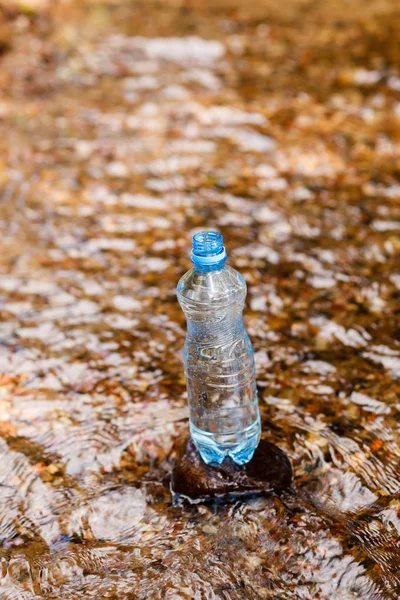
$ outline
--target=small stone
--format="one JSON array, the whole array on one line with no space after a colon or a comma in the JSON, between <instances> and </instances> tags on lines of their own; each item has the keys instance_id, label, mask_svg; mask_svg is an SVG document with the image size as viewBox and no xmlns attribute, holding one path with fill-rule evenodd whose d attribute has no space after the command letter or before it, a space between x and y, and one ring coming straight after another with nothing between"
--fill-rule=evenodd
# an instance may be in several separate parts
<instances>
[{"instance_id":1,"label":"small stone","mask_svg":"<svg viewBox=\"0 0 400 600\"><path fill-rule=\"evenodd\" d=\"M289 487L292 479L292 471L290 463L285 453L276 446L264 440L261 440L252 460L244 466L237 465L229 458L225 459L223 463L217 467L206 465L201 458L192 440L190 439L181 446L171 479L171 488L174 502L182 499L194 503L206 502L216 500L233 500L239 497L245 497L257 495L269 495Z\"/></svg>"},{"instance_id":2,"label":"small stone","mask_svg":"<svg viewBox=\"0 0 400 600\"><path fill-rule=\"evenodd\" d=\"M47 468L48 472L53 475L59 471L59 466L55 464L49 464Z\"/></svg>"},{"instance_id":3,"label":"small stone","mask_svg":"<svg viewBox=\"0 0 400 600\"><path fill-rule=\"evenodd\" d=\"M383 444L382 440L378 439L376 439L372 441L370 445L371 450L373 453L377 452L382 448Z\"/></svg>"}]
</instances>

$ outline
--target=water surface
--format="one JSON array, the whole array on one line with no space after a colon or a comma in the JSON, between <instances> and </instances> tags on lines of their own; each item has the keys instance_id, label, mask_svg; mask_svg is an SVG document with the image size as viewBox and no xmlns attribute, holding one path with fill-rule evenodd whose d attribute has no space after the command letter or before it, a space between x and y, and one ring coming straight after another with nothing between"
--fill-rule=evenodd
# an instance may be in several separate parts
<instances>
[{"instance_id":1,"label":"water surface","mask_svg":"<svg viewBox=\"0 0 400 600\"><path fill-rule=\"evenodd\" d=\"M9 600L58 599L189 599L386 600L400 597L399 547L400 237L400 10L396 1L327 0L322 3L296 0L157 2L27 0L0 9L1 87L0 200L0 476L1 598ZM284 496L214 506L173 507L167 482L176 443L189 429L181 358L185 322L175 297L175 284L187 268L191 233L205 226L221 230L233 265L243 273L249 286L245 322L255 348L264 438L286 451L294 467L294 491Z\"/></svg>"}]
</instances>

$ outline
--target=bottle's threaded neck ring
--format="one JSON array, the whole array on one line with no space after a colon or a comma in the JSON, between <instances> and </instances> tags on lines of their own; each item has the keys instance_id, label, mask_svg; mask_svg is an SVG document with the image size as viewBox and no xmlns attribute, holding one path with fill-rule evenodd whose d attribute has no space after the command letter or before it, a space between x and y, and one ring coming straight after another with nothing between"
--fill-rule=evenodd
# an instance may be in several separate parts
<instances>
[{"instance_id":1,"label":"bottle's threaded neck ring","mask_svg":"<svg viewBox=\"0 0 400 600\"><path fill-rule=\"evenodd\" d=\"M222 235L216 231L202 231L194 235L192 239L192 248L191 261L198 267L210 267L226 261L227 255L224 246Z\"/></svg>"}]
</instances>

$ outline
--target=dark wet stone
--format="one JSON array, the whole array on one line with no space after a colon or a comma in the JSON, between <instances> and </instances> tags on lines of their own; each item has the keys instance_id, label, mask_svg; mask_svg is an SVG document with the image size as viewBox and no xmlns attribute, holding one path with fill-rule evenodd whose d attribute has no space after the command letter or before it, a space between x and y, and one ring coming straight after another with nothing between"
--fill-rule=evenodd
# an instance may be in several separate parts
<instances>
[{"instance_id":1,"label":"dark wet stone","mask_svg":"<svg viewBox=\"0 0 400 600\"><path fill-rule=\"evenodd\" d=\"M192 440L191 439L182 445L171 478L171 490L175 500L180 497L192 502L209 501L216 499L233 499L240 496L265 495L280 491L289 487L292 479L292 471L290 463L284 452L276 446L264 440L261 441L252 460L246 465L238 466L229 457L218 467L206 465L201 458Z\"/></svg>"}]
</instances>

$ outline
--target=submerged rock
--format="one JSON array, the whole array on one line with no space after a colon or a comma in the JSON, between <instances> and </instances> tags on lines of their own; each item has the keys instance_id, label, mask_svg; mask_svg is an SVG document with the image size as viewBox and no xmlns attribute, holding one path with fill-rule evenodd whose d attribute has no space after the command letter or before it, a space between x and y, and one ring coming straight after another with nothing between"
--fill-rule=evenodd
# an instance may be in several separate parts
<instances>
[{"instance_id":1,"label":"submerged rock","mask_svg":"<svg viewBox=\"0 0 400 600\"><path fill-rule=\"evenodd\" d=\"M247 464L242 466L237 465L229 458L225 459L223 463L217 467L205 464L201 458L192 440L190 438L181 446L176 463L171 476L171 490L174 501L183 499L193 503L223 499L230 500L240 497L258 495L266 495L283 490L290 486L292 478L292 471L290 463L286 455L281 449L265 440L261 440L252 460Z\"/></svg>"}]
</instances>

